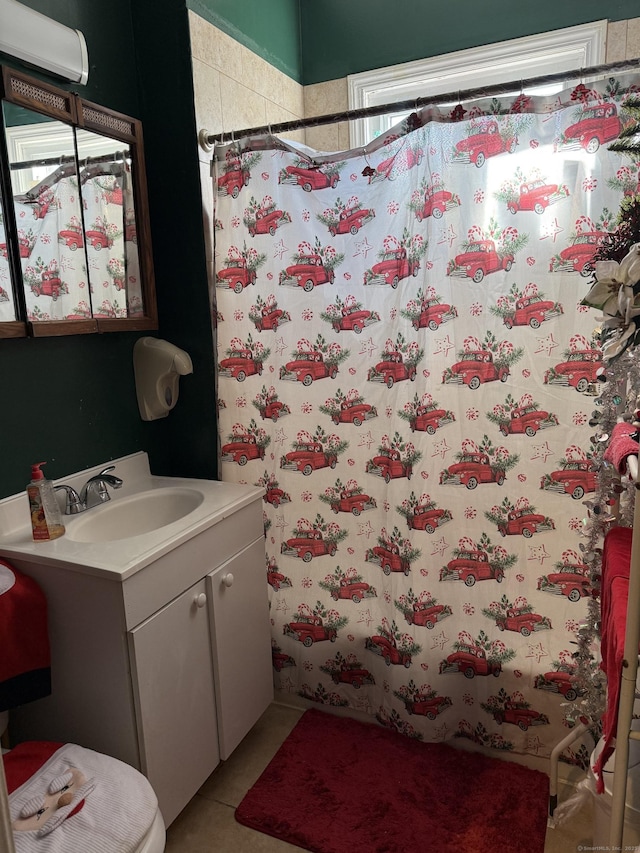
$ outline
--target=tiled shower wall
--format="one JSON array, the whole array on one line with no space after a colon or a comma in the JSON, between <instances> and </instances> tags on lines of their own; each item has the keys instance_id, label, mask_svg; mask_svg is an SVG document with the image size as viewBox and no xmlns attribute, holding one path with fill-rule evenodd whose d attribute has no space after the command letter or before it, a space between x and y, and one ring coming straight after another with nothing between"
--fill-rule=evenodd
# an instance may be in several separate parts
<instances>
[{"instance_id":1,"label":"tiled shower wall","mask_svg":"<svg viewBox=\"0 0 640 853\"><path fill-rule=\"evenodd\" d=\"M203 129L213 134L234 130L296 120L304 116L304 87L190 10L189 16L195 100L196 125L199 132ZM211 155L198 145L202 191L204 226L210 287L213 287L213 196L210 172ZM305 141L302 132L290 136L297 141Z\"/></svg>"},{"instance_id":2,"label":"tiled shower wall","mask_svg":"<svg viewBox=\"0 0 640 853\"><path fill-rule=\"evenodd\" d=\"M606 62L616 62L640 57L640 18L626 20L609 23L607 30Z\"/></svg>"}]
</instances>

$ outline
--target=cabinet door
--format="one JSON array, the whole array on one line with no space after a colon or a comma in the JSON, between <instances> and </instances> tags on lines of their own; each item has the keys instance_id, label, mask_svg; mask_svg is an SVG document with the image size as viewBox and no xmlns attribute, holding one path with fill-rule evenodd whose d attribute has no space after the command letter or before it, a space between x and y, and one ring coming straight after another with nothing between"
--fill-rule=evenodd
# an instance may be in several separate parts
<instances>
[{"instance_id":1,"label":"cabinet door","mask_svg":"<svg viewBox=\"0 0 640 853\"><path fill-rule=\"evenodd\" d=\"M142 767L158 797L161 811L167 825L176 817L219 763L216 717L207 599L204 579L128 633Z\"/></svg>"},{"instance_id":2,"label":"cabinet door","mask_svg":"<svg viewBox=\"0 0 640 853\"><path fill-rule=\"evenodd\" d=\"M256 722L273 700L273 681L268 597L266 584L264 539L260 538L214 571L207 577L213 606L211 612L214 655L214 671L218 717L218 726L221 757L226 760L238 744Z\"/></svg>"}]
</instances>

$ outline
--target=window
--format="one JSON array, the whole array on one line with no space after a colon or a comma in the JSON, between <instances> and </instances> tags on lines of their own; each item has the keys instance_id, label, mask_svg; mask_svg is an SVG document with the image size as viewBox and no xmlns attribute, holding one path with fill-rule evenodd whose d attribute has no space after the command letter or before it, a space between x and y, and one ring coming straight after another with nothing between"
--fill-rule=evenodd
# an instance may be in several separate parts
<instances>
[{"instance_id":1,"label":"window","mask_svg":"<svg viewBox=\"0 0 640 853\"><path fill-rule=\"evenodd\" d=\"M349 109L358 109L427 97L566 71L574 71L604 62L607 22L602 21L489 45L348 76ZM405 117L406 111L350 122L351 148L361 147ZM528 95L550 93L566 87L563 82L526 91Z\"/></svg>"},{"instance_id":2,"label":"window","mask_svg":"<svg viewBox=\"0 0 640 853\"><path fill-rule=\"evenodd\" d=\"M11 183L15 193L25 193L33 186L48 176L53 170L50 162L51 158L59 158L65 154L69 131L68 126L49 122L38 124L29 124L16 127L5 127L5 133L9 162L33 162L29 168L20 169ZM112 152L114 145L113 141L107 137L85 134L82 147L83 157L94 157ZM39 159L45 160L46 165L39 165L34 162Z\"/></svg>"}]
</instances>

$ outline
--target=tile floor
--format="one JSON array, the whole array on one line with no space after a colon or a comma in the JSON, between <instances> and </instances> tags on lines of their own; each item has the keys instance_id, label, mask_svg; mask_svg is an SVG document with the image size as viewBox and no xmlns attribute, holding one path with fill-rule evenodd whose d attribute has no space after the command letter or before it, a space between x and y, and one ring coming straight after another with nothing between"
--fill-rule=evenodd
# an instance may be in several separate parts
<instances>
[{"instance_id":1,"label":"tile floor","mask_svg":"<svg viewBox=\"0 0 640 853\"><path fill-rule=\"evenodd\" d=\"M273 703L227 761L218 767L167 831L166 853L285 853L302 849L245 827L235 821L234 810L258 778L304 711ZM587 806L562 828L548 829L544 853L573 853L590 848L592 831L591 807Z\"/></svg>"}]
</instances>

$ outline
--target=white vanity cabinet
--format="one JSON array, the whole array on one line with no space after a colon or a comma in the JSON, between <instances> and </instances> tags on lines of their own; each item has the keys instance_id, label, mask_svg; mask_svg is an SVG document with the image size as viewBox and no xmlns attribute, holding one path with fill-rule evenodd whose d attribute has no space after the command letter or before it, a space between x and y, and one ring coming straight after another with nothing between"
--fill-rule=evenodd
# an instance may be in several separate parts
<instances>
[{"instance_id":1,"label":"white vanity cabinet","mask_svg":"<svg viewBox=\"0 0 640 853\"><path fill-rule=\"evenodd\" d=\"M17 740L44 739L78 743L130 763L147 775L157 795L166 825L171 823L219 763L228 757L273 700L269 610L266 578L261 488L215 483L223 496L226 488L231 495L228 504L219 496L217 511L174 547L161 548L156 558L119 574L63 564L59 556L42 563L14 552L5 554L15 567L37 580L47 597L52 661L52 695L11 712L11 736ZM48 554L61 554L63 545ZM135 548L135 537L127 542Z\"/></svg>"}]
</instances>

